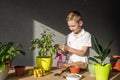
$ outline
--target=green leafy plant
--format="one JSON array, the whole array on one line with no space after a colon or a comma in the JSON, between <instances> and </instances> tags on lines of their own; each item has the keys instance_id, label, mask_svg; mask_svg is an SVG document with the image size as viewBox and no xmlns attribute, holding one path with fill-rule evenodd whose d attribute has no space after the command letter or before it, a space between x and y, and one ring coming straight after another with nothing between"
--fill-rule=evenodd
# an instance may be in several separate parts
<instances>
[{"instance_id":1,"label":"green leafy plant","mask_svg":"<svg viewBox=\"0 0 120 80\"><path fill-rule=\"evenodd\" d=\"M100 64L102 66L106 65L106 63L104 63L104 61L109 54L111 50L110 48L110 44L111 45L113 41L110 41L106 47L104 49L102 45L100 45L100 44L95 36L93 36L94 48L94 49L98 55L99 56L89 57L89 60L91 60L95 62ZM98 62L98 60L99 60L99 61Z\"/></svg>"},{"instance_id":2,"label":"green leafy plant","mask_svg":"<svg viewBox=\"0 0 120 80\"><path fill-rule=\"evenodd\" d=\"M14 45L14 42L10 42L4 43L0 42L0 72L2 72L3 68L4 70L5 65L9 63L9 61L15 58L17 54L21 54L25 55L25 53L21 44Z\"/></svg>"},{"instance_id":3,"label":"green leafy plant","mask_svg":"<svg viewBox=\"0 0 120 80\"><path fill-rule=\"evenodd\" d=\"M57 49L53 44L54 41L53 38L55 35L52 31L51 33L49 29L46 30L45 29L43 33L41 33L41 38L39 38L31 40L31 44L29 48L31 50L35 50L37 47L38 51L38 55L43 57L44 55L44 57L47 56L53 56L53 53L54 55L57 51Z\"/></svg>"}]
</instances>

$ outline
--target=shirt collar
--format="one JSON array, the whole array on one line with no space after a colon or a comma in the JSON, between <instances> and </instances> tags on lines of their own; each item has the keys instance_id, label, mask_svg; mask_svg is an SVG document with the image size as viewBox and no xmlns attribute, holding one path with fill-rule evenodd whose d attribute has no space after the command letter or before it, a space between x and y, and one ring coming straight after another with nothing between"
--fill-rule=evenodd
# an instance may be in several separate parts
<instances>
[{"instance_id":1,"label":"shirt collar","mask_svg":"<svg viewBox=\"0 0 120 80\"><path fill-rule=\"evenodd\" d=\"M85 30L83 28L80 33L77 37L77 38L81 36L85 33ZM72 36L74 36L74 33L72 31Z\"/></svg>"}]
</instances>

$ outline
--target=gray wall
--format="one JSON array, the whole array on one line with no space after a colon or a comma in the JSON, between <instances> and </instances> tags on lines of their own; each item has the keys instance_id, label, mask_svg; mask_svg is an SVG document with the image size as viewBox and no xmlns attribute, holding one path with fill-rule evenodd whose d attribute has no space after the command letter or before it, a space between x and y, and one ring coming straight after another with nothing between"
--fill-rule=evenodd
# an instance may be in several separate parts
<instances>
[{"instance_id":1,"label":"gray wall","mask_svg":"<svg viewBox=\"0 0 120 80\"><path fill-rule=\"evenodd\" d=\"M43 24L48 27L49 27L55 31L56 31L63 36L56 40L56 42L60 43L65 42L63 38L61 42L59 42L60 38L62 38L67 34L70 32L66 25L65 18L68 12L72 10L76 10L80 12L81 12L82 15L84 20L84 28L92 34L96 35L102 44L105 45L108 41L113 40L114 40L114 42L111 47L112 51L111 50L111 54L119 54L120 52L120 37L119 39L120 29L118 23L118 3L117 1L113 2L112 0L0 0L0 41L2 42L13 41L17 43L22 43L25 48L27 54L23 58L22 54L21 56L17 56L14 61L14 65L17 65L18 63L22 65L33 65L34 63L33 58L34 60L32 52L28 50L28 47L30 43L30 40L34 38L34 20L39 22L39 23Z\"/></svg>"}]
</instances>

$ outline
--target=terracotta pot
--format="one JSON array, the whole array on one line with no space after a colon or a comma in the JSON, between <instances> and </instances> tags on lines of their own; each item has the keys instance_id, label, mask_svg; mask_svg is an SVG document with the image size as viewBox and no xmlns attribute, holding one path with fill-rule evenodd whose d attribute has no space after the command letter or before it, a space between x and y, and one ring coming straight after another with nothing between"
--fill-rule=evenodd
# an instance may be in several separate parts
<instances>
[{"instance_id":1,"label":"terracotta pot","mask_svg":"<svg viewBox=\"0 0 120 80\"><path fill-rule=\"evenodd\" d=\"M120 56L115 55L113 56L112 56L110 61L112 66L112 70L120 71Z\"/></svg>"},{"instance_id":2,"label":"terracotta pot","mask_svg":"<svg viewBox=\"0 0 120 80\"><path fill-rule=\"evenodd\" d=\"M16 76L23 76L24 74L25 66L15 66L14 69L15 67L15 72Z\"/></svg>"},{"instance_id":3,"label":"terracotta pot","mask_svg":"<svg viewBox=\"0 0 120 80\"><path fill-rule=\"evenodd\" d=\"M73 73L79 74L80 68L80 66L71 66L70 68L70 72Z\"/></svg>"}]
</instances>

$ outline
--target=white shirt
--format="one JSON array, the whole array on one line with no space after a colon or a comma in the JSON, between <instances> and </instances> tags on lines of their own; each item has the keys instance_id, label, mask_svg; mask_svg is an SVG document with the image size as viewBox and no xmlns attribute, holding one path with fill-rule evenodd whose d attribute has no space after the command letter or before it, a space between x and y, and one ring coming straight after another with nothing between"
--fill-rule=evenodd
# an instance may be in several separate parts
<instances>
[{"instance_id":1,"label":"white shirt","mask_svg":"<svg viewBox=\"0 0 120 80\"><path fill-rule=\"evenodd\" d=\"M78 36L76 37L75 37L73 32L72 31L69 35L68 33L67 40L67 45L75 49L77 49L81 50L82 46L86 46L91 47L92 46L91 39L91 34L83 29L82 30ZM88 53L87 52L85 56L81 56L74 54L70 53L67 55L68 63L80 61L89 63L88 62L88 58L87 57Z\"/></svg>"}]
</instances>

